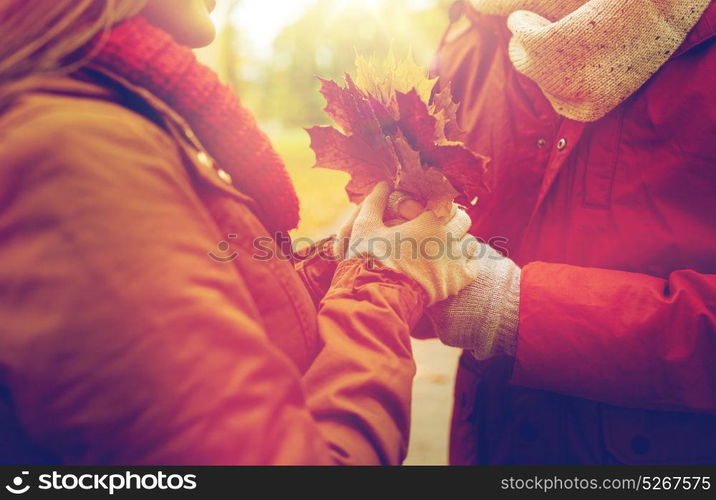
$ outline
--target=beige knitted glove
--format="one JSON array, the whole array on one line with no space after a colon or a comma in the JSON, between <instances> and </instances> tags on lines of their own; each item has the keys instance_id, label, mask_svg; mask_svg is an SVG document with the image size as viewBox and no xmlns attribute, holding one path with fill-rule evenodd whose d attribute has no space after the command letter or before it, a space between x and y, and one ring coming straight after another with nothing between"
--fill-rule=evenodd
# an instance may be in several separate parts
<instances>
[{"instance_id":1,"label":"beige knitted glove","mask_svg":"<svg viewBox=\"0 0 716 500\"><path fill-rule=\"evenodd\" d=\"M436 334L445 344L471 351L477 359L484 360L500 355L515 356L516 350L519 315L519 302L521 269L512 261L503 256L487 245L482 244L476 256L479 267L478 278L456 296L435 305L427 311L427 316L432 322Z\"/></svg>"},{"instance_id":2,"label":"beige knitted glove","mask_svg":"<svg viewBox=\"0 0 716 500\"><path fill-rule=\"evenodd\" d=\"M534 81L541 89L557 113L577 121L592 122L604 116L638 90L675 52L698 21L709 4L709 0L471 0L475 9L485 14L508 16L507 24L513 35L509 48L509 56L516 69Z\"/></svg>"},{"instance_id":3,"label":"beige knitted glove","mask_svg":"<svg viewBox=\"0 0 716 500\"><path fill-rule=\"evenodd\" d=\"M578 8L585 4L589 0L470 0L474 8L483 14L501 16L507 16L513 12L521 10L534 12L552 21L558 20L574 11Z\"/></svg>"},{"instance_id":4,"label":"beige knitted glove","mask_svg":"<svg viewBox=\"0 0 716 500\"><path fill-rule=\"evenodd\" d=\"M478 260L472 258L479 247L478 241L467 233L472 223L467 213L455 206L452 218L439 219L433 212L425 212L414 220L389 227L383 221L390 193L388 183L380 183L363 203L353 226L347 254L348 258L371 256L387 267L405 274L421 285L427 294L430 305L456 294L476 279L480 265Z\"/></svg>"},{"instance_id":5,"label":"beige knitted glove","mask_svg":"<svg viewBox=\"0 0 716 500\"><path fill-rule=\"evenodd\" d=\"M408 221L417 217L425 211L424 206L412 198L409 194L399 191L394 191L389 195L388 204L384 218L387 226L394 226ZM333 244L333 255L343 258L346 256L354 224L359 213L362 208L358 206L341 226Z\"/></svg>"},{"instance_id":6,"label":"beige knitted glove","mask_svg":"<svg viewBox=\"0 0 716 500\"><path fill-rule=\"evenodd\" d=\"M360 206L353 211L349 217L341 226L338 233L335 238L333 245L333 255L343 260L346 256L348 250L354 224L361 210Z\"/></svg>"}]
</instances>

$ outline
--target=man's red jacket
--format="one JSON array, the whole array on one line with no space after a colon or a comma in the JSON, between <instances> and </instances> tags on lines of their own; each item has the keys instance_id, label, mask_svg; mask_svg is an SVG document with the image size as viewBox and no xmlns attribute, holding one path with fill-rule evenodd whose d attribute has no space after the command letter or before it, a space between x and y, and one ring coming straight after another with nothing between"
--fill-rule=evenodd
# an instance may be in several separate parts
<instances>
[{"instance_id":1,"label":"man's red jacket","mask_svg":"<svg viewBox=\"0 0 716 500\"><path fill-rule=\"evenodd\" d=\"M450 459L457 463L716 463L716 94L716 10L712 4L675 55L634 95L597 123L582 124L556 115L537 85L514 69L506 53L510 34L504 17L482 16L465 5L462 19L450 26L438 55L436 73L452 85L471 148L492 158L493 190L471 210L476 235L505 250L523 268L517 357L514 366L500 359L481 364L464 355L458 377Z\"/></svg>"}]
</instances>

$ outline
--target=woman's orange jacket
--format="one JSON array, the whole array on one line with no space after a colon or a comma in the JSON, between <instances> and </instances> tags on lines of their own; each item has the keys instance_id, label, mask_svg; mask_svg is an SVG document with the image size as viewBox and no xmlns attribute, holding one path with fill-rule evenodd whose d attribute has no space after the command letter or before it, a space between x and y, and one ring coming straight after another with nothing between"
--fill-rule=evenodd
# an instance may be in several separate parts
<instances>
[{"instance_id":1,"label":"woman's orange jacket","mask_svg":"<svg viewBox=\"0 0 716 500\"><path fill-rule=\"evenodd\" d=\"M112 90L90 79L48 78L16 97L0 117L0 461L7 463L129 464L398 464L406 454L411 386L414 370L409 338L410 327L423 312L424 292L407 277L354 260L340 264L327 297L312 297L309 291L322 289L314 280L329 280L335 266L315 257L298 265L282 257L253 212L253 201L234 188L197 142L186 123L152 95L113 76Z\"/></svg>"}]
</instances>

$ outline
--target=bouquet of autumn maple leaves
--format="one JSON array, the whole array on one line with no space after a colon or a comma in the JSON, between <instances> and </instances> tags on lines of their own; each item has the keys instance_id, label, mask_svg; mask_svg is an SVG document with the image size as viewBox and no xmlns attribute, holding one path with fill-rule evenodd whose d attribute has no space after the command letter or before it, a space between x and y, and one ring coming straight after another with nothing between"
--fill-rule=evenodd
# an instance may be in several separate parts
<instances>
[{"instance_id":1,"label":"bouquet of autumn maple leaves","mask_svg":"<svg viewBox=\"0 0 716 500\"><path fill-rule=\"evenodd\" d=\"M399 63L391 52L383 63L377 63L374 58L358 57L356 81L347 74L345 87L332 81L321 79L321 91L327 102L325 110L342 130L331 127L314 127L308 130L317 161L315 166L347 172L352 177L346 189L352 203L361 203L379 181L388 181L396 191L401 191L440 217L448 216L455 200L465 205L474 203L486 189L485 176L488 159L473 152L462 143L463 135L455 117L458 109L448 85L438 92L437 79L431 80L409 55L405 61Z\"/></svg>"}]
</instances>

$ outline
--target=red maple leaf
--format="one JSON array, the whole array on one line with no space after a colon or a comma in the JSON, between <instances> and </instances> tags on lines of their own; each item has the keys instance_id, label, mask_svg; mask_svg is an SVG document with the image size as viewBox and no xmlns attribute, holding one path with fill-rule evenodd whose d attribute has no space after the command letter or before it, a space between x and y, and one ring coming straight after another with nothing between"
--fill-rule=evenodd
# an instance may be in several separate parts
<instances>
[{"instance_id":1,"label":"red maple leaf","mask_svg":"<svg viewBox=\"0 0 716 500\"><path fill-rule=\"evenodd\" d=\"M400 113L400 118L398 125L410 144L420 153L423 164L435 168L443 174L457 190L463 194L467 200L471 200L484 194L488 189L484 181L487 163L487 158L476 154L460 143L452 143L444 138L440 139L437 128L440 122L430 112L427 104L422 101L416 91L413 90L406 94L397 92L397 100ZM450 125L453 134L458 132L457 124ZM441 111L445 110L445 102L440 102ZM441 96L441 100L445 101L445 96Z\"/></svg>"},{"instance_id":2,"label":"red maple leaf","mask_svg":"<svg viewBox=\"0 0 716 500\"><path fill-rule=\"evenodd\" d=\"M396 97L400 114L398 125L411 145L419 151L426 151L435 146L437 120L430 114L427 104L421 100L416 90L414 89L406 94L399 92L396 93Z\"/></svg>"},{"instance_id":3,"label":"red maple leaf","mask_svg":"<svg viewBox=\"0 0 716 500\"><path fill-rule=\"evenodd\" d=\"M346 189L352 202L359 203L368 195L376 184L384 180L392 182L397 174L398 162L393 149L385 142L385 147L377 148L373 147L362 137L357 135L347 136L332 127L315 127L307 130L311 138L311 147L316 155L316 166L346 172L351 175L351 180Z\"/></svg>"},{"instance_id":4,"label":"red maple leaf","mask_svg":"<svg viewBox=\"0 0 716 500\"><path fill-rule=\"evenodd\" d=\"M331 127L315 127L307 130L311 138L311 146L316 155L316 166L347 172L352 178L346 189L352 202L360 203L377 183L384 180L391 182L394 188L408 193L438 215L448 215L457 196L469 201L487 191L484 179L488 158L475 154L458 140L464 135L458 124L457 115L458 106L453 100L449 86L434 94L430 103L425 102L417 90L418 85L406 92L395 91L386 94L384 87L377 86L376 95L371 95L357 86L350 76L346 74L346 85L342 86L332 81L321 79L321 91L327 102L325 110L342 130Z\"/></svg>"}]
</instances>

